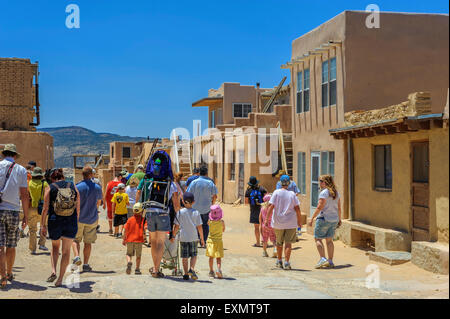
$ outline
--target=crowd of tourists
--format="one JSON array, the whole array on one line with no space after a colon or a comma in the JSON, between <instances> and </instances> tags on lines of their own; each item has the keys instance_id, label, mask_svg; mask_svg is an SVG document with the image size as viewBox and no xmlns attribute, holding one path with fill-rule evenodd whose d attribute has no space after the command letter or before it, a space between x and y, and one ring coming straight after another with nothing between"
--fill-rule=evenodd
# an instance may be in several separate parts
<instances>
[{"instance_id":1,"label":"crowd of tourists","mask_svg":"<svg viewBox=\"0 0 450 319\"><path fill-rule=\"evenodd\" d=\"M222 236L226 229L222 208L216 203L218 191L212 179L208 177L208 167L195 168L193 175L184 182L182 173L172 174L170 159L164 164L164 157L155 157L151 162L151 173L140 164L135 173L129 173L125 170L118 172L107 184L103 193L98 174L91 166L87 165L82 170L83 180L76 184L66 180L62 169L55 168L45 172L31 160L25 168L15 162L20 156L14 144L6 144L1 152L3 158L0 163L0 288L5 289L14 279L13 268L17 244L28 225L29 254L35 255L37 250L48 251L46 246L47 238L51 240L50 258L51 270L46 282L53 282L58 287L63 285L63 278L69 266L82 267L83 272L92 271L89 261L99 230L99 219L100 207L106 210L110 237L122 240L126 259L126 274L131 274L135 256L135 274L140 275L142 251L144 245L150 246L153 265L148 271L155 279L164 277L161 266L167 263L164 256L168 242L177 245L184 280L199 279L195 269L199 248L205 250L205 256L209 258L209 277L223 279L222 262L224 251ZM292 247L301 233L302 220L297 185L282 171L274 192L270 193L259 182L256 177L250 176L244 202L250 206L250 223L254 224L255 247L262 247L263 256L268 257L269 241L273 246L272 258L276 258L276 266L288 270L292 268L290 262ZM333 258L334 249L333 240L334 232L341 222L341 212L339 194L330 175L322 175L320 179L320 192L317 207L309 223L310 228L315 219L314 238L320 258L315 268L334 267ZM326 259L323 240L324 238L328 254ZM163 175L171 178L160 179ZM72 249L74 258L70 260Z\"/></svg>"}]
</instances>

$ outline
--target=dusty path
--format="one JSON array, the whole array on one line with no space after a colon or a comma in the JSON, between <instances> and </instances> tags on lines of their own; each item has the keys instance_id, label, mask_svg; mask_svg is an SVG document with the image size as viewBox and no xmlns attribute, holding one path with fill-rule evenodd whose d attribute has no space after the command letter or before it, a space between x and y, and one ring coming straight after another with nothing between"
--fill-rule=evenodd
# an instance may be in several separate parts
<instances>
[{"instance_id":1,"label":"dusty path","mask_svg":"<svg viewBox=\"0 0 450 319\"><path fill-rule=\"evenodd\" d=\"M44 280L50 275L50 260L49 253L40 252L34 256L28 253L28 238L21 239L18 246L15 267L16 281L5 291L0 291L0 298L228 298L315 298L449 298L449 276L438 275L427 272L415 266L409 262L403 265L391 266L370 261L363 251L353 248L346 247L339 241L335 243L336 248L335 269L317 270L313 268L318 259L312 236L303 233L301 240L294 247L291 263L294 268L290 271L275 269L275 259L262 257L262 249L251 247L254 241L253 226L248 223L249 215L248 208L244 206L235 208L228 205L223 205L227 229L224 236L225 257L223 261L223 269L226 279L208 279L208 260L203 249L199 249L199 260L197 266L199 280L186 282L179 277L168 276L163 279L154 279L147 273L151 263L150 248L143 248L142 276L125 274L125 248L121 244L121 240L112 238L105 232L108 228L104 212L100 218L101 229L90 260L93 271L88 273L81 273L79 288L56 288ZM366 275L365 269L370 263L380 267L380 289L369 289L365 287ZM47 247L52 246L47 241Z\"/></svg>"}]
</instances>

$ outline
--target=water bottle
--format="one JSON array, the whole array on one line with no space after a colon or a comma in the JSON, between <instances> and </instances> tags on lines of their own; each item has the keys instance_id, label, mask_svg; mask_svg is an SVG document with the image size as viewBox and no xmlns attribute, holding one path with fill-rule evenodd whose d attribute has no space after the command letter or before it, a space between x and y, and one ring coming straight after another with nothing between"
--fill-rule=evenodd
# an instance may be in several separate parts
<instances>
[{"instance_id":1,"label":"water bottle","mask_svg":"<svg viewBox=\"0 0 450 319\"><path fill-rule=\"evenodd\" d=\"M301 227L298 227L297 230L297 237L298 239L301 235Z\"/></svg>"}]
</instances>

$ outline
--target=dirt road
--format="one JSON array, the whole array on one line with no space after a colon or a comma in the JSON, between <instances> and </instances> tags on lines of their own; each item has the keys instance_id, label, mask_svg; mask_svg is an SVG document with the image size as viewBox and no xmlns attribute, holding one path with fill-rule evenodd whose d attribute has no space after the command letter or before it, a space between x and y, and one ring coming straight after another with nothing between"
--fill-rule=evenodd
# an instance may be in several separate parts
<instances>
[{"instance_id":1,"label":"dirt road","mask_svg":"<svg viewBox=\"0 0 450 319\"><path fill-rule=\"evenodd\" d=\"M223 261L223 271L226 279L208 279L208 260L203 249L199 249L199 260L196 268L199 275L199 281L184 281L179 277L171 276L170 271L166 271L166 279L154 279L147 273L151 263L150 248L145 247L143 252L142 275L126 275L125 248L119 239L115 239L107 234L108 227L104 211L100 215L101 230L94 246L90 263L94 271L80 274L78 287L66 287L57 288L45 281L50 274L50 253L38 251L38 255L31 255L28 250L28 238L20 239L14 270L17 279L4 291L0 291L0 298L200 298L284 298L424 298L449 298L449 276L438 275L427 272L410 263L394 266L387 265L370 261L363 250L347 247L340 241L335 242L335 269L314 269L318 256L312 236L304 233L298 243L294 245L291 262L293 269L289 271L275 268L275 259L262 257L262 248L251 247L254 242L253 227L249 222L249 208L244 206L238 207L223 205L224 217L227 227L224 237L225 257ZM380 277L379 288L366 289L366 267L372 264L378 266ZM47 247L52 247L48 240Z\"/></svg>"}]
</instances>

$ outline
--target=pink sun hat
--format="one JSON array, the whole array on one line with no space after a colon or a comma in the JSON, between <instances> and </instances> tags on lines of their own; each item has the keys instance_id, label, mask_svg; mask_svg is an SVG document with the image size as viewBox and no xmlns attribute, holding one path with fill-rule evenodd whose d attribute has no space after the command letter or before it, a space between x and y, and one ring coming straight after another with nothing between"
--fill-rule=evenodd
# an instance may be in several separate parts
<instances>
[{"instance_id":1,"label":"pink sun hat","mask_svg":"<svg viewBox=\"0 0 450 319\"><path fill-rule=\"evenodd\" d=\"M221 207L218 205L212 205L210 208L209 219L213 221L221 220L223 216L223 212Z\"/></svg>"},{"instance_id":2,"label":"pink sun hat","mask_svg":"<svg viewBox=\"0 0 450 319\"><path fill-rule=\"evenodd\" d=\"M271 194L267 194L263 197L263 201L266 202L270 201L271 197Z\"/></svg>"}]
</instances>

